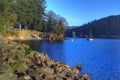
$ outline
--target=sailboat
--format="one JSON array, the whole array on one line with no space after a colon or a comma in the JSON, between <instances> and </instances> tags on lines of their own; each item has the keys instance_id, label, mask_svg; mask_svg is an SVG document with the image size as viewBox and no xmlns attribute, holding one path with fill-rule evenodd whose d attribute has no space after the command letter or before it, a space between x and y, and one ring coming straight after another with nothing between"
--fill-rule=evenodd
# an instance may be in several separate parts
<instances>
[{"instance_id":1,"label":"sailboat","mask_svg":"<svg viewBox=\"0 0 120 80\"><path fill-rule=\"evenodd\" d=\"M90 30L90 35L88 39L87 37L87 40L92 41L94 40L92 36L92 30Z\"/></svg>"}]
</instances>

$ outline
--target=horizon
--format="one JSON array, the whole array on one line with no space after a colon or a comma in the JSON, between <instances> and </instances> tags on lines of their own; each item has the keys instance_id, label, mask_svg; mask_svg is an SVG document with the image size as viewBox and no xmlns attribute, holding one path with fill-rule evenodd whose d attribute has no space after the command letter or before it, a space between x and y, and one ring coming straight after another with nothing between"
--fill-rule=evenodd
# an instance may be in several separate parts
<instances>
[{"instance_id":1,"label":"horizon","mask_svg":"<svg viewBox=\"0 0 120 80\"><path fill-rule=\"evenodd\" d=\"M47 6L46 10L48 11L52 10L54 12L58 15L59 15L63 17L67 20L68 24L68 26L81 26L90 22L95 21L93 20L98 20L102 18L114 15L120 15L120 4L119 6L120 1L118 0L115 1L111 0L92 0L94 1L86 0L76 0L72 1L66 0L46 0Z\"/></svg>"}]
</instances>

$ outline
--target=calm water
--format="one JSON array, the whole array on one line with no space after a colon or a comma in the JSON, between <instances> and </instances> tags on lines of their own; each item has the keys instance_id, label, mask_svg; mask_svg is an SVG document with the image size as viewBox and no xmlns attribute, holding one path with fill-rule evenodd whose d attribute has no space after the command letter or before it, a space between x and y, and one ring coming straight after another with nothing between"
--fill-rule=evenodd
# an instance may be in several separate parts
<instances>
[{"instance_id":1,"label":"calm water","mask_svg":"<svg viewBox=\"0 0 120 80\"><path fill-rule=\"evenodd\" d=\"M68 40L66 40L59 42L53 42L51 43L47 41L35 41L23 42L27 44L28 44L34 49L40 52L42 52L48 54L49 56L50 57L55 60L59 60L67 64L72 68L76 65L78 64L82 64L83 65L83 69L82 69L81 73L86 73L90 75L91 76L91 80L120 80L120 40L116 39L96 39L93 41L87 41L86 39L74 38L76 39L71 38L68 38ZM74 40L72 42L72 39Z\"/></svg>"}]
</instances>

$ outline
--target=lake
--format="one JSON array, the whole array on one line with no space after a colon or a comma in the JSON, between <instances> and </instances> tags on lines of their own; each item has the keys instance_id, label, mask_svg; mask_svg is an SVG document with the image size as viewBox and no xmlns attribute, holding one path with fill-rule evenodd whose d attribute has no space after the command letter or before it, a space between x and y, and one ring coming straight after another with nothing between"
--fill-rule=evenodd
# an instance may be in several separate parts
<instances>
[{"instance_id":1,"label":"lake","mask_svg":"<svg viewBox=\"0 0 120 80\"><path fill-rule=\"evenodd\" d=\"M48 54L49 57L55 60L59 60L67 64L72 68L76 65L78 64L82 64L83 67L81 72L79 74L86 73L91 76L91 80L119 80L120 78L120 40L118 39L94 39L93 41L89 41L84 38L68 38L67 40L61 41L56 41L51 43L48 41L25 41L22 43L28 44L35 50L36 50L43 53Z\"/></svg>"}]
</instances>

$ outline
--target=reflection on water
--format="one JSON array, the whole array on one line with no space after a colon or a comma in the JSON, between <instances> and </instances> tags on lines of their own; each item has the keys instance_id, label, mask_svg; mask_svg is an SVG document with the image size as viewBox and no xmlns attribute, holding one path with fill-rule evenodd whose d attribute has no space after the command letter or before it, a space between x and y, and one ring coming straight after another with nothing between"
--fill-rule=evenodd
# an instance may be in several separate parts
<instances>
[{"instance_id":1,"label":"reflection on water","mask_svg":"<svg viewBox=\"0 0 120 80\"><path fill-rule=\"evenodd\" d=\"M51 58L55 60L59 60L67 64L72 68L76 65L78 64L82 64L83 66L82 72L80 73L87 73L91 76L91 80L119 80L120 78L120 40L108 39L96 39L93 41L88 41L85 39L79 39L77 38L75 39L70 38L67 40L57 42L53 42L51 43L47 41L28 41L23 43L29 44L33 49L34 49L40 52L42 52L48 54Z\"/></svg>"}]
</instances>

